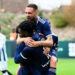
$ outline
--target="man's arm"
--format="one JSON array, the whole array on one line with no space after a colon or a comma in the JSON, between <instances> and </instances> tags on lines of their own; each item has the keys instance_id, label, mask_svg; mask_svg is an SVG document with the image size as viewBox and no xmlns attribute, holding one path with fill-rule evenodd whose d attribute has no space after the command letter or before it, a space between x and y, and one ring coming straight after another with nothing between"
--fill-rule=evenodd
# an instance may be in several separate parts
<instances>
[{"instance_id":1,"label":"man's arm","mask_svg":"<svg viewBox=\"0 0 75 75\"><path fill-rule=\"evenodd\" d=\"M48 36L46 40L42 41L33 41L28 43L28 46L33 47L43 46L46 47L51 47L53 44L52 36Z\"/></svg>"},{"instance_id":2,"label":"man's arm","mask_svg":"<svg viewBox=\"0 0 75 75\"><path fill-rule=\"evenodd\" d=\"M6 39L4 35L4 37L0 36L2 39L0 41L0 49L2 49L6 44Z\"/></svg>"},{"instance_id":3,"label":"man's arm","mask_svg":"<svg viewBox=\"0 0 75 75\"><path fill-rule=\"evenodd\" d=\"M0 41L0 49L2 49L3 45L3 41Z\"/></svg>"},{"instance_id":4,"label":"man's arm","mask_svg":"<svg viewBox=\"0 0 75 75\"><path fill-rule=\"evenodd\" d=\"M21 50L20 46L18 46L15 53L15 60L14 58L16 64L17 63L22 63L26 62L29 58L32 53L33 55L33 52L31 51L35 50L35 48L26 46L25 48Z\"/></svg>"},{"instance_id":5,"label":"man's arm","mask_svg":"<svg viewBox=\"0 0 75 75\"><path fill-rule=\"evenodd\" d=\"M23 59L20 55L20 54L24 48L25 46L25 44L23 43L19 44L18 43L16 50L14 58L15 63L22 63L23 61Z\"/></svg>"},{"instance_id":6,"label":"man's arm","mask_svg":"<svg viewBox=\"0 0 75 75\"><path fill-rule=\"evenodd\" d=\"M50 36L52 35L48 36L46 40L42 41L38 41L40 46L42 46L51 47L53 44L52 36Z\"/></svg>"},{"instance_id":7,"label":"man's arm","mask_svg":"<svg viewBox=\"0 0 75 75\"><path fill-rule=\"evenodd\" d=\"M50 23L46 20L45 19L44 23L40 23L43 24L42 27L43 25L42 29L42 33L47 39L43 41L34 41L29 44L30 47L35 47L42 46L51 47L53 44L52 34L51 36L52 32L50 27ZM40 33L41 33L41 32L40 31Z\"/></svg>"},{"instance_id":8,"label":"man's arm","mask_svg":"<svg viewBox=\"0 0 75 75\"><path fill-rule=\"evenodd\" d=\"M25 42L26 45L27 43L32 41L31 37L28 37L24 38L18 37L17 42L17 44L24 42Z\"/></svg>"},{"instance_id":9,"label":"man's arm","mask_svg":"<svg viewBox=\"0 0 75 75\"><path fill-rule=\"evenodd\" d=\"M17 43L23 42L24 40L25 44L26 44L31 47L33 47L44 46L51 47L53 44L52 36L50 34L52 33L48 22L47 22L43 25L44 27L43 28L43 32L46 37L47 35L47 39L43 41L35 41L30 38L19 38L17 41Z\"/></svg>"}]
</instances>

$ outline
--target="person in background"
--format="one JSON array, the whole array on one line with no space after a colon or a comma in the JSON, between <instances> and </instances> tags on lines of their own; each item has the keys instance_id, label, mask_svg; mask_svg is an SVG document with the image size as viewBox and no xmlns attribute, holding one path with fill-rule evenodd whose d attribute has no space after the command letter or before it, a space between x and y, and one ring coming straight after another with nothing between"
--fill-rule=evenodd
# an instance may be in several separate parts
<instances>
[{"instance_id":1,"label":"person in background","mask_svg":"<svg viewBox=\"0 0 75 75\"><path fill-rule=\"evenodd\" d=\"M13 75L8 71L7 64L7 59L6 46L6 39L5 34L4 36L1 32L1 26L0 28L0 70L3 74L4 75Z\"/></svg>"},{"instance_id":2,"label":"person in background","mask_svg":"<svg viewBox=\"0 0 75 75\"><path fill-rule=\"evenodd\" d=\"M10 32L10 40L16 40L17 38L16 29L14 28L12 28L12 32Z\"/></svg>"}]
</instances>

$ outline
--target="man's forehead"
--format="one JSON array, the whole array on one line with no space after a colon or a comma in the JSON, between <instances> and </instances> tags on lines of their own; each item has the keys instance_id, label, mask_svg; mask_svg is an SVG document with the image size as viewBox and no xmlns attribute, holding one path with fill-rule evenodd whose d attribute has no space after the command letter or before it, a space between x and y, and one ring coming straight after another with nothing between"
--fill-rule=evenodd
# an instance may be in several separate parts
<instances>
[{"instance_id":1,"label":"man's forehead","mask_svg":"<svg viewBox=\"0 0 75 75\"><path fill-rule=\"evenodd\" d=\"M33 10L31 11L35 10L31 7L26 7L25 11L28 10Z\"/></svg>"}]
</instances>

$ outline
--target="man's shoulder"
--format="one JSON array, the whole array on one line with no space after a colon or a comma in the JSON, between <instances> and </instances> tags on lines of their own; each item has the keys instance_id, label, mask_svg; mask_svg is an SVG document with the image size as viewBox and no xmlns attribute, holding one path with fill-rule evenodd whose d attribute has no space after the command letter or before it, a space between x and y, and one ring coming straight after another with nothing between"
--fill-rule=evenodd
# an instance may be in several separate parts
<instances>
[{"instance_id":1,"label":"man's shoulder","mask_svg":"<svg viewBox=\"0 0 75 75\"><path fill-rule=\"evenodd\" d=\"M4 34L0 33L0 37L3 39L7 39L6 38Z\"/></svg>"},{"instance_id":2,"label":"man's shoulder","mask_svg":"<svg viewBox=\"0 0 75 75\"><path fill-rule=\"evenodd\" d=\"M53 33L50 35L58 37L58 35L54 33Z\"/></svg>"},{"instance_id":3,"label":"man's shoulder","mask_svg":"<svg viewBox=\"0 0 75 75\"><path fill-rule=\"evenodd\" d=\"M43 23L41 24L45 24L46 23L46 19L42 18L43 17L38 16L38 22Z\"/></svg>"},{"instance_id":4,"label":"man's shoulder","mask_svg":"<svg viewBox=\"0 0 75 75\"><path fill-rule=\"evenodd\" d=\"M23 23L23 22L27 20L25 19L21 21L20 22L19 24Z\"/></svg>"},{"instance_id":5,"label":"man's shoulder","mask_svg":"<svg viewBox=\"0 0 75 75\"><path fill-rule=\"evenodd\" d=\"M57 39L58 41L58 35L53 33L52 35L53 39Z\"/></svg>"},{"instance_id":6,"label":"man's shoulder","mask_svg":"<svg viewBox=\"0 0 75 75\"><path fill-rule=\"evenodd\" d=\"M38 22L43 23L41 24L46 24L46 23L50 24L50 22L46 19L39 16L38 17Z\"/></svg>"},{"instance_id":7,"label":"man's shoulder","mask_svg":"<svg viewBox=\"0 0 75 75\"><path fill-rule=\"evenodd\" d=\"M21 46L24 46L25 44L26 43L22 42L17 45Z\"/></svg>"},{"instance_id":8,"label":"man's shoulder","mask_svg":"<svg viewBox=\"0 0 75 75\"><path fill-rule=\"evenodd\" d=\"M25 43L23 41L21 44L20 42L17 46L17 48L22 49L25 47Z\"/></svg>"}]
</instances>

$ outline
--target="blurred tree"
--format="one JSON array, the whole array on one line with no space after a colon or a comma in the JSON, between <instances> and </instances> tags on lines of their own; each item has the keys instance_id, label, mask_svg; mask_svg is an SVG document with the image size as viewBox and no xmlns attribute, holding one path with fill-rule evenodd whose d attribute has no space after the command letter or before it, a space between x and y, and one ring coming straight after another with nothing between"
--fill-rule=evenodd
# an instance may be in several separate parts
<instances>
[{"instance_id":1,"label":"blurred tree","mask_svg":"<svg viewBox=\"0 0 75 75\"><path fill-rule=\"evenodd\" d=\"M62 6L62 11L63 9L64 13L62 13L62 17L68 21L69 25L74 26L75 26L75 0L73 0L72 5L70 6ZM60 11L62 12L61 9Z\"/></svg>"}]
</instances>

